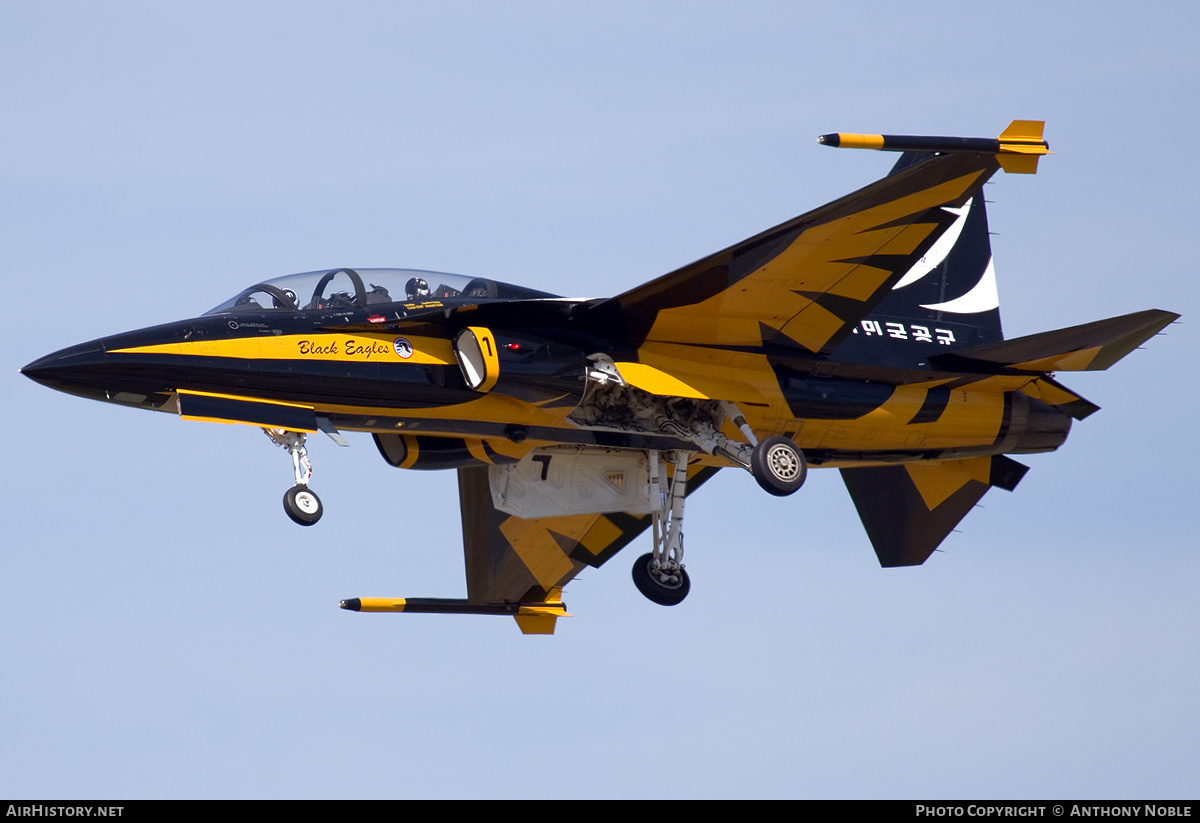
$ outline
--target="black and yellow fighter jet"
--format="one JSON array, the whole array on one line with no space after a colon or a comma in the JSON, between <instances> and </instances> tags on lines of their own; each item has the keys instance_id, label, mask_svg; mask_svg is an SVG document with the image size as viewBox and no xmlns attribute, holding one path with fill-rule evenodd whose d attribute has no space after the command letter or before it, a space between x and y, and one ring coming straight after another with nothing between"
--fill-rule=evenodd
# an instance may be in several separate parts
<instances>
[{"instance_id":1,"label":"black and yellow fighter jet","mask_svg":"<svg viewBox=\"0 0 1200 823\"><path fill-rule=\"evenodd\" d=\"M343 431L370 432L384 460L400 469L457 469L467 578L466 599L354 599L341 602L349 610L511 614L526 633L551 633L564 610L562 587L587 566L600 566L649 528L653 547L633 564L634 583L653 602L676 605L689 591L681 538L685 498L720 468L746 469L770 495L789 495L801 487L809 466L839 468L882 566L920 565L991 486L1012 491L1027 469L1006 455L1054 451L1065 441L1072 419L1083 419L1098 408L1055 380L1053 372L1105 369L1176 319L1176 313L1152 310L1011 340L1003 338L981 186L999 169L1030 174L1048 149L1039 121L1016 121L997 139L831 134L819 138L825 145L902 151L891 174L865 188L613 298L571 299L494 281L416 270L338 268L259 282L198 318L99 339L42 358L22 369L32 379L68 393L203 420L258 426L291 456L296 481L283 500L289 517L304 526L317 523L323 507L311 488L306 434L322 431L344 446Z\"/></svg>"}]
</instances>

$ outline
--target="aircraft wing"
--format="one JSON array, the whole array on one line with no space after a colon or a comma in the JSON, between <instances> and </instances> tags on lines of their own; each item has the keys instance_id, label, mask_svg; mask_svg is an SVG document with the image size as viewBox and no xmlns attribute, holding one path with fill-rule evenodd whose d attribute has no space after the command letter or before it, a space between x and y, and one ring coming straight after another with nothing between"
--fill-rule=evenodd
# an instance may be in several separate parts
<instances>
[{"instance_id":1,"label":"aircraft wing","mask_svg":"<svg viewBox=\"0 0 1200 823\"><path fill-rule=\"evenodd\" d=\"M487 467L458 468L467 586L467 604L484 608L519 604L531 608L552 603L561 607L561 588L587 567L599 567L651 526L651 516L620 513L567 515L523 519L499 511L493 506ZM514 612L523 633L553 633L555 614L524 618ZM688 495L716 473L716 468L695 466L689 468Z\"/></svg>"},{"instance_id":2,"label":"aircraft wing","mask_svg":"<svg viewBox=\"0 0 1200 823\"><path fill-rule=\"evenodd\" d=\"M597 305L594 310L611 326L622 323L626 342L637 347L647 343L670 343L714 347L758 347L777 345L826 356L839 344L953 223L955 215L945 209L963 206L1000 167L994 154L941 154L913 165L842 198Z\"/></svg>"}]
</instances>

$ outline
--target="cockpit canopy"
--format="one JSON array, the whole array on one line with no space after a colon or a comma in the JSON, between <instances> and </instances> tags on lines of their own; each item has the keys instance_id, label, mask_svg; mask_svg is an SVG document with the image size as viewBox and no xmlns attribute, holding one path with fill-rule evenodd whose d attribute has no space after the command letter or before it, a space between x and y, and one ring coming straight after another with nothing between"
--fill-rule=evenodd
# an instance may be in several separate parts
<instances>
[{"instance_id":1,"label":"cockpit canopy","mask_svg":"<svg viewBox=\"0 0 1200 823\"><path fill-rule=\"evenodd\" d=\"M533 299L555 297L548 293L483 278L412 269L354 269L342 268L282 276L256 284L205 313L207 315L244 312L279 311L353 310L385 304L436 301L457 305L491 299Z\"/></svg>"}]
</instances>

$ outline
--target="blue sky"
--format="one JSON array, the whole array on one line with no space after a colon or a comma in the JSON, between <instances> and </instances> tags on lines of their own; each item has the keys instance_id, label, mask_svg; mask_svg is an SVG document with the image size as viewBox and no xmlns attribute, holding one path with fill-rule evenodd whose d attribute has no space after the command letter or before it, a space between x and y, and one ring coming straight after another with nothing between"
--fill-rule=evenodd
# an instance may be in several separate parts
<instances>
[{"instance_id":1,"label":"blue sky","mask_svg":"<svg viewBox=\"0 0 1200 823\"><path fill-rule=\"evenodd\" d=\"M957 3L438 3L17 3L0 4L0 248L8 289L2 419L9 436L0 578L0 797L1194 797L1200 792L1198 556L1194 436L1196 150L1199 11L1186 2L1148 3L1136 14L1098 3L1007 3L1000 9ZM326 517L313 529L294 527L279 502L292 477L287 455L252 428L197 424L52 393L16 373L21 364L78 341L195 315L263 278L333 266L430 267L588 297L620 292L883 176L893 157L818 147L816 134L843 131L994 136L1013 118L1045 119L1052 150L1037 177L999 175L987 190L1005 328L1011 337L1147 308L1181 311L1185 319L1107 372L1063 379L1101 407L1055 455L1035 456L1017 493L991 492L923 568L880 570L837 473L814 472L800 495L770 499L744 474L722 473L688 507L689 600L671 610L644 601L628 578L635 548L567 588L571 617L553 638L522 637L509 619L346 614L336 602L348 596L461 596L464 587L454 475L397 473L361 434L344 450L322 438L311 446Z\"/></svg>"}]
</instances>

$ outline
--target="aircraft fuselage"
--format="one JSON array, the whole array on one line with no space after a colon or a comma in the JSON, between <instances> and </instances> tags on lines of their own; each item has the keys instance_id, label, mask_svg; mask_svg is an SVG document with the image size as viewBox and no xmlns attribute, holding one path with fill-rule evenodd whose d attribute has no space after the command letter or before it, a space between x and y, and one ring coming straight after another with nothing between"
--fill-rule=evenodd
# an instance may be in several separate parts
<instances>
[{"instance_id":1,"label":"aircraft fuselage","mask_svg":"<svg viewBox=\"0 0 1200 823\"><path fill-rule=\"evenodd\" d=\"M585 313L590 301L544 301L494 302L477 307L480 322L490 322L511 312L532 324L513 328L491 326L498 353L499 379L489 392L471 390L456 359L453 340L463 323L447 324L439 307L374 306L356 310L245 313L206 316L106 337L60 351L25 366L23 373L46 386L83 397L203 419L271 425L270 421L197 413L184 398L251 399L272 405L308 407L339 430L463 439L488 463L488 454L514 460L538 445L561 443L637 449L682 447L678 439L662 434L583 429L566 419L584 395L589 357L602 353L615 361L636 359L637 353L601 337L571 316ZM1069 416L1018 392L980 389L973 382L947 387L961 376L929 372L871 369L869 375L829 376L827 364L783 352L760 363L763 374L736 398L754 430L791 436L813 465L871 465L929 459L1052 450L1066 440ZM206 401L192 401L202 412Z\"/></svg>"}]
</instances>

